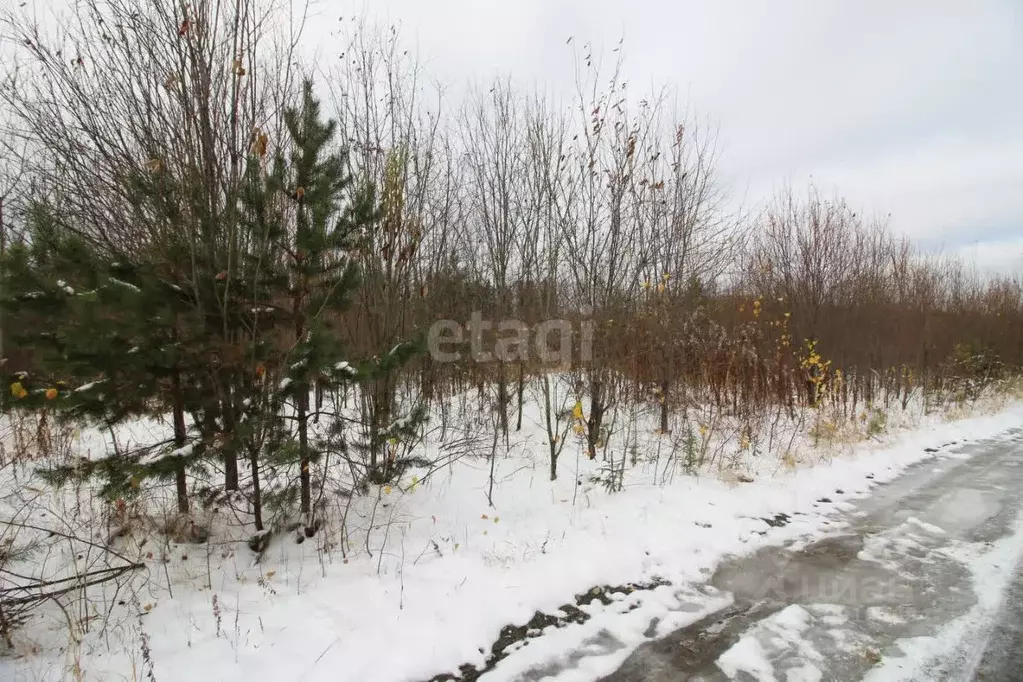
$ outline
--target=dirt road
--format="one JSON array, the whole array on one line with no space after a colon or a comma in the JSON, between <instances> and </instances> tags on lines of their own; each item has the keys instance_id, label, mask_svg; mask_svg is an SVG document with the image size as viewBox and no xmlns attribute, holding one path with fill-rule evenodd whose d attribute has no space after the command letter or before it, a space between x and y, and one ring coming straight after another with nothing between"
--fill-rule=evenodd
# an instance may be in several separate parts
<instances>
[{"instance_id":1,"label":"dirt road","mask_svg":"<svg viewBox=\"0 0 1023 682\"><path fill-rule=\"evenodd\" d=\"M812 542L765 549L719 567L706 589L731 594L732 605L662 639L642 644L606 682L674 682L684 680L1005 680L1023 680L1023 587L1018 560L1023 548L1023 429L996 439L946 448L855 505L835 534Z\"/></svg>"}]
</instances>

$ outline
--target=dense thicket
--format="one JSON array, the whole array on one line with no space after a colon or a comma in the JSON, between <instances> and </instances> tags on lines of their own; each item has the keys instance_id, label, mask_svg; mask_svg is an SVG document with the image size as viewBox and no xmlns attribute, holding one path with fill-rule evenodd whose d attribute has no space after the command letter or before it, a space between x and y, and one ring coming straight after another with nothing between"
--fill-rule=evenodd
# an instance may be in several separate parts
<instances>
[{"instance_id":1,"label":"dense thicket","mask_svg":"<svg viewBox=\"0 0 1023 682\"><path fill-rule=\"evenodd\" d=\"M795 412L830 404L851 420L877 401L966 399L1023 364L1023 287L1019 278L980 278L955 259L926 256L881 223L818 191L788 192L753 213L737 210L717 180L714 135L672 108L668 90L637 95L616 68L602 72L591 53L581 53L577 93L568 101L534 96L500 79L449 106L430 90L396 35L345 21L335 61L314 88L297 74L297 36L281 34L283 9L251 2L85 2L61 34L47 33L15 14L5 21L22 46L1 95L15 135L31 152L4 160L25 170L16 212L7 211L5 289L10 405L91 418L109 427L142 415L172 414L174 438L85 466L86 473L105 473L115 494L124 494L150 474L176 477L180 512L190 509L184 470L218 468L224 491L244 493L262 530L262 478L286 472L283 503L295 494L311 534L317 482L342 463L352 489L395 480L415 460L424 415L453 394L477 389L498 433L522 427L522 403L539 395L551 441L551 477L555 477L560 436L574 419L592 459L607 445L617 409L644 404L659 413L662 431L691 406L709 404L750 421L769 407ZM420 342L441 320L450 357L423 351ZM577 414L565 414L554 377L568 374Z\"/></svg>"}]
</instances>

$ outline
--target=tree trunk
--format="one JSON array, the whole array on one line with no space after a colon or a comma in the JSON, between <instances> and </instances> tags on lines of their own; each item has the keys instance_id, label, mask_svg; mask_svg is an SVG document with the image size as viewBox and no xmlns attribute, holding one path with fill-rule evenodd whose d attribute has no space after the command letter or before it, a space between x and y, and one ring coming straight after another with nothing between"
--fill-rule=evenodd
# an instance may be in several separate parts
<instances>
[{"instance_id":1,"label":"tree trunk","mask_svg":"<svg viewBox=\"0 0 1023 682\"><path fill-rule=\"evenodd\" d=\"M315 384L315 405L313 421L314 424L318 424L323 405L325 391L322 382L318 381Z\"/></svg>"},{"instance_id":2,"label":"tree trunk","mask_svg":"<svg viewBox=\"0 0 1023 682\"><path fill-rule=\"evenodd\" d=\"M556 439L558 435L556 428L551 419L552 413L550 379L544 374L543 378L544 408L545 421L550 451L550 480L554 482L557 478L557 461L559 453L559 448Z\"/></svg>"},{"instance_id":3,"label":"tree trunk","mask_svg":"<svg viewBox=\"0 0 1023 682\"><path fill-rule=\"evenodd\" d=\"M233 439L234 431L234 418L233 407L228 404L223 404L223 410L225 445L224 457L225 473L225 491L239 491L239 475L237 457L234 447Z\"/></svg>"},{"instance_id":4,"label":"tree trunk","mask_svg":"<svg viewBox=\"0 0 1023 682\"><path fill-rule=\"evenodd\" d=\"M602 422L605 406L603 391L603 383L599 380L593 380L591 383L591 392L590 415L588 422L587 445L589 459L594 460L597 454L596 450L600 437Z\"/></svg>"},{"instance_id":5,"label":"tree trunk","mask_svg":"<svg viewBox=\"0 0 1023 682\"><path fill-rule=\"evenodd\" d=\"M498 385L498 408L500 424L500 430L507 444L508 438L508 419L507 410L509 401L509 397L506 373L506 365L502 359L499 370Z\"/></svg>"},{"instance_id":6,"label":"tree trunk","mask_svg":"<svg viewBox=\"0 0 1023 682\"><path fill-rule=\"evenodd\" d=\"M262 510L261 487L259 472L259 448L254 443L250 445L250 464L252 472L253 487L252 498L255 529L258 531L264 530L262 516Z\"/></svg>"},{"instance_id":7,"label":"tree trunk","mask_svg":"<svg viewBox=\"0 0 1023 682\"><path fill-rule=\"evenodd\" d=\"M370 381L370 439L370 481L378 484L388 482L392 474L392 463L387 448L388 443L377 435L383 432L391 426L392 404L391 388L389 384L389 378L386 376L379 378Z\"/></svg>"},{"instance_id":8,"label":"tree trunk","mask_svg":"<svg viewBox=\"0 0 1023 682\"><path fill-rule=\"evenodd\" d=\"M223 458L225 473L224 491L239 491L239 478L236 447L234 440L236 421L232 402L231 383L230 378L225 377L218 372L216 380L218 384L218 406L222 423ZM216 433L215 414L208 419L207 427L210 433Z\"/></svg>"},{"instance_id":9,"label":"tree trunk","mask_svg":"<svg viewBox=\"0 0 1023 682\"><path fill-rule=\"evenodd\" d=\"M660 431L663 435L668 433L669 411L669 404L668 397L669 383L666 379L662 381L660 388L661 388L660 400L661 404L660 415Z\"/></svg>"},{"instance_id":10,"label":"tree trunk","mask_svg":"<svg viewBox=\"0 0 1023 682\"><path fill-rule=\"evenodd\" d=\"M517 392L517 414L516 431L521 431L522 426L524 395L524 362L520 359L519 366L519 374Z\"/></svg>"},{"instance_id":11,"label":"tree trunk","mask_svg":"<svg viewBox=\"0 0 1023 682\"><path fill-rule=\"evenodd\" d=\"M175 370L172 376L173 424L175 449L181 449L186 445L187 435L184 416L184 402L179 371ZM175 479L176 487L178 510L180 514L189 514L189 504L186 473L186 463L183 458L179 457L176 463Z\"/></svg>"},{"instance_id":12,"label":"tree trunk","mask_svg":"<svg viewBox=\"0 0 1023 682\"><path fill-rule=\"evenodd\" d=\"M309 387L303 382L296 389L296 413L299 441L300 465L300 512L306 516L306 522L311 526L310 516L311 512L311 488L310 465L308 438L308 417Z\"/></svg>"}]
</instances>

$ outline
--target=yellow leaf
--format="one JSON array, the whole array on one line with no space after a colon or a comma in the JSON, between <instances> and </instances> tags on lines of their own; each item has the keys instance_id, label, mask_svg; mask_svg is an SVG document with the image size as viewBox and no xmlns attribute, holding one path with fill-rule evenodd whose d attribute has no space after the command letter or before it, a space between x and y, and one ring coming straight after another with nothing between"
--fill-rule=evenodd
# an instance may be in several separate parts
<instances>
[{"instance_id":1,"label":"yellow leaf","mask_svg":"<svg viewBox=\"0 0 1023 682\"><path fill-rule=\"evenodd\" d=\"M56 398L58 394L57 388L51 388L46 389L45 395L48 400L52 400Z\"/></svg>"},{"instance_id":2,"label":"yellow leaf","mask_svg":"<svg viewBox=\"0 0 1023 682\"><path fill-rule=\"evenodd\" d=\"M580 420L584 419L582 401L576 401L573 411L572 415L574 419Z\"/></svg>"},{"instance_id":3,"label":"yellow leaf","mask_svg":"<svg viewBox=\"0 0 1023 682\"><path fill-rule=\"evenodd\" d=\"M274 570L266 571L265 578L269 579L271 578L275 575L275 571Z\"/></svg>"},{"instance_id":4,"label":"yellow leaf","mask_svg":"<svg viewBox=\"0 0 1023 682\"><path fill-rule=\"evenodd\" d=\"M144 605L143 610L148 613L152 610L153 606L152 604L148 604Z\"/></svg>"},{"instance_id":5,"label":"yellow leaf","mask_svg":"<svg viewBox=\"0 0 1023 682\"><path fill-rule=\"evenodd\" d=\"M251 149L252 153L262 158L266 155L268 144L268 136L257 128L253 133Z\"/></svg>"},{"instance_id":6,"label":"yellow leaf","mask_svg":"<svg viewBox=\"0 0 1023 682\"><path fill-rule=\"evenodd\" d=\"M383 488L384 493L389 495L392 491L392 486L388 485Z\"/></svg>"}]
</instances>

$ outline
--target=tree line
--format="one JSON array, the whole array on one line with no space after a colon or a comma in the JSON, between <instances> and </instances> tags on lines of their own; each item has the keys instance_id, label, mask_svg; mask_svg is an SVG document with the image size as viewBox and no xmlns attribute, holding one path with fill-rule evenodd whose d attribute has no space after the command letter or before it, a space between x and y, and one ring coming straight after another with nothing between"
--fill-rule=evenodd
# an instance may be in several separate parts
<instances>
[{"instance_id":1,"label":"tree line","mask_svg":"<svg viewBox=\"0 0 1023 682\"><path fill-rule=\"evenodd\" d=\"M51 478L99 477L111 498L133 495L153 477L175 481L178 512L189 513L196 491L188 472L219 473L209 494L247 504L257 531L265 530L264 505L300 512L305 535L315 534L324 478L343 475L352 495L372 484L391 484L423 460L419 446L429 414L440 415L447 440L446 407L454 396L474 394L495 440L523 427L523 405L535 399L549 437L551 479L573 428L591 459L605 460L624 409L649 408L667 435L691 408L709 404L748 425L772 408L790 414L826 407L852 421L874 406L969 399L1019 368L1023 359L1023 282L1017 277L982 278L956 258L926 255L877 220L815 189L785 192L760 211L736 210L715 170L719 156L713 131L676 107L669 88L642 94L584 45L578 55L576 91L564 99L537 95L497 78L450 107L392 31L345 19L337 38L337 57L317 70L301 63L301 19L291 7L251 0L147 1L82 2L60 27L47 32L12 9L2 21L19 46L0 97L8 120L5 166L18 183L5 197L3 296L8 407L114 427L145 416L166 416L174 427L170 440L52 468ZM478 363L468 351L453 363L430 356L424 339L437 320L467 320L474 311L489 320L519 320L532 329L553 318L591 326L593 336L570 335L567 368L521 352Z\"/></svg>"}]
</instances>

